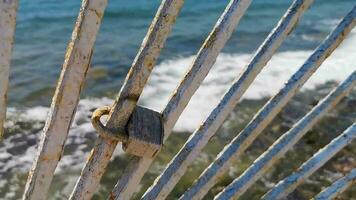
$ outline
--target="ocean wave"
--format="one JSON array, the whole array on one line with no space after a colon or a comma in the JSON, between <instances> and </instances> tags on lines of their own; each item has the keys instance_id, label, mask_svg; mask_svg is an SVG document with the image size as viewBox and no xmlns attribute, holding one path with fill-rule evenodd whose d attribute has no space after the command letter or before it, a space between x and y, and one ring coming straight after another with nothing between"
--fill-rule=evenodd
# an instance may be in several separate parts
<instances>
[{"instance_id":1,"label":"ocean wave","mask_svg":"<svg viewBox=\"0 0 356 200\"><path fill-rule=\"evenodd\" d=\"M251 58L252 54L231 54L221 53L217 59L215 64L201 86L195 94L175 126L175 130L180 131L193 131L208 115L234 80L238 77ZM243 98L256 99L271 96L278 92L278 91L288 79L304 62L313 51L287 51L276 53L258 76L244 95ZM147 86L145 88L140 103L160 111L167 104L169 97L176 87L193 61L194 56L180 57L175 59L163 62L154 69ZM310 89L319 84L325 83L327 81L341 81L355 69L356 57L350 52L356 52L356 46L354 45L356 41L356 31L354 31L349 38L345 40L337 50L328 58L311 78L307 82L304 87Z\"/></svg>"},{"instance_id":2,"label":"ocean wave","mask_svg":"<svg viewBox=\"0 0 356 200\"><path fill-rule=\"evenodd\" d=\"M8 134L0 145L0 188L6 184L12 177L10 172L25 172L29 171L34 160L42 131L47 115L49 108L40 106L25 109L9 108L7 114L7 119L5 126ZM66 169L75 170L80 170L82 167L90 151L97 136L90 122L90 117L93 110L98 107L112 104L114 100L107 98L103 98L99 99L84 99L80 101L70 130L66 142L64 154L56 170L56 174ZM113 155L117 155L122 153L121 147L118 147Z\"/></svg>"},{"instance_id":3,"label":"ocean wave","mask_svg":"<svg viewBox=\"0 0 356 200\"><path fill-rule=\"evenodd\" d=\"M8 119L5 126L10 133L0 146L0 180L10 170L28 171L32 164L42 128L47 116L48 108L41 106L29 108L8 108ZM211 71L195 94L175 126L174 130L178 132L187 131L192 131L198 127L211 111L231 84L238 76L251 58L252 54L231 54L221 53ZM80 170L97 136L90 122L91 113L95 108L113 104L114 99L105 98L85 98L80 101L71 129L66 142L66 148L71 149L63 156L56 172L69 167ZM275 54L271 60L258 76L242 98L256 99L273 95L280 89L287 80L303 63L312 51L289 51ZM153 71L148 83L143 92L139 104L161 111L167 103L170 96L193 61L194 56L187 56L165 61L159 64ZM336 52L327 59L316 73L306 84L304 88L312 88L317 85L331 80L338 81L342 80L355 69L356 57L350 53L356 51L355 40L355 33L350 38L346 40ZM115 154L119 155L122 151L119 146ZM6 182L0 182L0 186Z\"/></svg>"}]
</instances>

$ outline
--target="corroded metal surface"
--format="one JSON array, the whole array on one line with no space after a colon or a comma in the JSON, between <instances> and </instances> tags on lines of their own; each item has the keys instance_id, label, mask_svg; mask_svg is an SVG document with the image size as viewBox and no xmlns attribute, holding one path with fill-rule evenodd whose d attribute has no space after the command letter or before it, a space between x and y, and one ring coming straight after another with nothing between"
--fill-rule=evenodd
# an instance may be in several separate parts
<instances>
[{"instance_id":1,"label":"corroded metal surface","mask_svg":"<svg viewBox=\"0 0 356 200\"><path fill-rule=\"evenodd\" d=\"M245 149L251 144L258 135L287 103L303 84L308 80L321 64L337 47L345 37L349 33L356 23L354 19L354 13L352 10L338 26L328 37L315 51L304 64L290 79L277 95L272 98L252 121L243 131L239 136L237 140L238 143L242 142L241 146ZM189 165L191 164L208 142L211 137L217 130L230 110L233 108L229 106L234 102L236 97L233 93L234 88L231 88L225 95L216 108L212 112L205 121L193 134L170 163L146 194L149 194L148 199L152 199L158 196L159 198L166 197L173 187L184 174ZM223 162L218 161L220 167ZM222 169L219 167L218 172ZM232 149L237 147L233 146Z\"/></svg>"},{"instance_id":2,"label":"corroded metal surface","mask_svg":"<svg viewBox=\"0 0 356 200\"><path fill-rule=\"evenodd\" d=\"M172 129L195 92L199 87L215 62L218 55L239 23L245 12L248 8L252 0L231 0L215 25L213 29L201 47L189 70L180 83L176 90L175 90L166 106L162 112L165 123L165 139L167 139L170 134Z\"/></svg>"},{"instance_id":3,"label":"corroded metal surface","mask_svg":"<svg viewBox=\"0 0 356 200\"><path fill-rule=\"evenodd\" d=\"M345 96L347 95L356 84L356 70L343 82L326 97L317 105L304 117L293 126L293 128L280 137L277 141L272 144L271 147L255 160L253 164L240 176L230 184L219 194L217 199L223 199L238 198L269 169L290 149L303 137L312 126L316 123L333 107Z\"/></svg>"},{"instance_id":4,"label":"corroded metal surface","mask_svg":"<svg viewBox=\"0 0 356 200\"><path fill-rule=\"evenodd\" d=\"M219 53L231 35L250 3L250 0L232 0L229 4L200 49L189 71L182 80L180 84L170 99L166 107L163 111L164 129L165 133L164 140L167 139L174 125L188 103L190 99L206 76L214 63ZM129 164L122 177L113 190L112 194L117 199L128 199L136 189L139 182L149 167L153 160L154 159L141 158L135 157Z\"/></svg>"},{"instance_id":5,"label":"corroded metal surface","mask_svg":"<svg viewBox=\"0 0 356 200\"><path fill-rule=\"evenodd\" d=\"M322 191L315 197L314 196L313 200L331 200L335 198L344 191L348 189L351 185L356 183L356 168L354 168L351 172L346 175L335 182L330 186L326 188Z\"/></svg>"},{"instance_id":6,"label":"corroded metal surface","mask_svg":"<svg viewBox=\"0 0 356 200\"><path fill-rule=\"evenodd\" d=\"M101 121L101 117L106 115L110 114L111 108L112 107L106 106L98 108L92 113L91 122L93 127L98 134L99 135L103 138L105 138L108 140L113 140L119 142L124 142L128 140L128 134L127 134L125 129L120 129L116 128L115 130L111 130L106 128L105 125L103 125Z\"/></svg>"},{"instance_id":7,"label":"corroded metal surface","mask_svg":"<svg viewBox=\"0 0 356 200\"><path fill-rule=\"evenodd\" d=\"M46 122L36 158L33 166L30 172L23 197L23 199L29 199L38 200L45 199L51 183L55 169L61 157L66 138L80 97L80 93L90 64L93 48L98 30L100 26L104 10L108 0L83 0L77 21L73 31L71 40L68 46L62 70L52 103L49 115Z\"/></svg>"},{"instance_id":8,"label":"corroded metal surface","mask_svg":"<svg viewBox=\"0 0 356 200\"><path fill-rule=\"evenodd\" d=\"M241 154L254 140L272 120L281 110L297 91L318 68L321 64L341 42L355 25L355 21L353 17L354 13L350 12L338 26L318 48L314 52L301 67L289 80L281 90L255 115L253 119L233 140L230 144L226 146L224 150L219 154L217 159L206 169L201 179L202 183L198 183L203 185L211 179L214 180L210 184L214 184L217 178L223 175L226 171L233 159L239 157ZM185 144L189 146L189 143ZM194 147L191 143L190 145Z\"/></svg>"},{"instance_id":9,"label":"corroded metal surface","mask_svg":"<svg viewBox=\"0 0 356 200\"><path fill-rule=\"evenodd\" d=\"M6 118L6 111L7 95L9 75L11 59L11 54L13 46L14 35L16 23L17 8L18 4L18 0L9 0L5 1L0 1L0 141L2 140L4 132L4 122Z\"/></svg>"},{"instance_id":10,"label":"corroded metal surface","mask_svg":"<svg viewBox=\"0 0 356 200\"><path fill-rule=\"evenodd\" d=\"M141 108L136 104L185 0L162 0L161 4L113 106L97 110L92 117L93 125L99 134L93 149L69 199L91 199L99 184L118 142L122 142L125 152L144 157L132 156L121 178L110 194L109 199L130 199L133 193L137 190L139 183L160 149L162 144L170 135L174 126L193 95L207 76L217 57L234 30L250 4L252 0L231 0L199 51L190 68L173 94L161 114L145 108L143 115L136 111ZM89 67L96 37L101 23L107 0L82 0L82 6L66 54L62 70L39 146L39 150L27 181L23 199L45 199L51 183L55 169L61 157L65 141L79 100L79 96ZM151 187L147 190L141 199L166 199L185 172L218 129L260 72L296 25L301 16L314 0L294 0L291 6L254 55L249 63L204 122L192 135ZM356 24L356 7L354 7L276 95L270 99L245 128L225 148L192 186L180 199L201 199L226 171L233 161L242 154L326 59L340 44ZM352 88L356 83L355 70L350 76L283 135L240 176L214 198L217 199L234 199L239 197L287 152L323 115L340 101ZM287 195L356 137L356 122L306 162L295 172L280 182L262 198L264 199L280 199ZM0 1L0 141L2 136L6 110L6 97L13 39L16 21L17 0ZM317 195L316 199L330 199L342 192L355 181L355 169L350 173ZM100 122L101 115L109 115L105 125Z\"/></svg>"},{"instance_id":11,"label":"corroded metal surface","mask_svg":"<svg viewBox=\"0 0 356 200\"><path fill-rule=\"evenodd\" d=\"M220 103L215 111L212 115L212 117L219 118L220 123L215 126L217 127L221 125L221 124L228 114L236 105L238 101L258 74L263 68L288 35L296 25L301 16L308 8L313 1L309 0L303 1L298 0L293 3L275 28L261 45L241 76L231 87L229 91L222 100L226 100ZM225 172L227 168L220 168L219 166L201 176L195 183L180 199L201 199L215 183L218 178ZM216 131L216 127L215 129L206 135L214 134Z\"/></svg>"},{"instance_id":12,"label":"corroded metal surface","mask_svg":"<svg viewBox=\"0 0 356 200\"><path fill-rule=\"evenodd\" d=\"M109 129L120 128L124 128L136 106L136 104L153 68L162 48L166 40L184 2L183 0L164 0L161 4L138 53L127 76L119 94L111 110L106 126ZM117 141L110 140L100 137L97 140L78 181L69 199L91 199L92 196L97 189L101 178L104 173L116 146L117 146Z\"/></svg>"},{"instance_id":13,"label":"corroded metal surface","mask_svg":"<svg viewBox=\"0 0 356 200\"><path fill-rule=\"evenodd\" d=\"M277 32L271 36L258 51L244 72L230 88L219 103L204 122L193 134L170 163L165 170L155 182L145 195L144 198L149 199L160 198L165 198L184 174L188 167L194 160L207 143L211 137L218 129L230 112L236 105L238 101L260 71L267 62L295 24L298 18L299 17L292 17L292 22L288 23L291 18L288 18ZM305 10L306 4L297 4L302 7L301 10ZM292 9L290 13L295 13L297 9ZM274 38L280 34L282 36ZM299 12L296 16L300 16Z\"/></svg>"},{"instance_id":14,"label":"corroded metal surface","mask_svg":"<svg viewBox=\"0 0 356 200\"><path fill-rule=\"evenodd\" d=\"M317 170L321 167L337 153L347 145L351 143L356 137L356 123L352 125L340 135L323 148L321 149L315 154L307 161L295 172L278 183L275 187L262 197L263 200L274 200L281 199L285 197Z\"/></svg>"}]
</instances>

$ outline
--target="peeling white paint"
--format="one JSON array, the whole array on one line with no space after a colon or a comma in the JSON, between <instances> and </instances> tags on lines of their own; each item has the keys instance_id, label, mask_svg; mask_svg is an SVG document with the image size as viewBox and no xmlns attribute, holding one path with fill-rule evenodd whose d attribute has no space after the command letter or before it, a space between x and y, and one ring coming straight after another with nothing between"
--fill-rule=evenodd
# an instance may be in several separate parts
<instances>
[{"instance_id":1,"label":"peeling white paint","mask_svg":"<svg viewBox=\"0 0 356 200\"><path fill-rule=\"evenodd\" d=\"M43 132L37 155L32 168L29 174L23 198L27 200L45 200L52 180L54 172L62 155L64 146L78 103L80 97L80 93L90 64L93 48L107 2L107 0L83 0L77 21L73 31L71 40L68 46L62 70L52 102L48 117Z\"/></svg>"},{"instance_id":2,"label":"peeling white paint","mask_svg":"<svg viewBox=\"0 0 356 200\"><path fill-rule=\"evenodd\" d=\"M11 59L11 55L13 46L14 36L16 24L16 18L17 12L18 0L8 0L4 1L0 1L0 143L2 139L4 134L4 124L6 117L6 113L7 95L9 76Z\"/></svg>"},{"instance_id":3,"label":"peeling white paint","mask_svg":"<svg viewBox=\"0 0 356 200\"><path fill-rule=\"evenodd\" d=\"M311 129L313 125L319 121L323 116L347 95L356 84L356 70L343 82L328 95L317 105L307 114L299 121L293 126L293 128L284 134L276 141L269 147L269 149L256 159L250 167L243 172L243 174L236 179L230 184L225 188L219 196L220 199L227 199L232 198L237 199L249 188L268 170L290 149Z\"/></svg>"},{"instance_id":4,"label":"peeling white paint","mask_svg":"<svg viewBox=\"0 0 356 200\"><path fill-rule=\"evenodd\" d=\"M321 167L337 153L353 141L356 137L356 123L352 125L340 135L323 148L321 149L315 154L307 161L299 167L299 169L295 172L281 181L271 190L265 194L262 198L264 200L274 200L281 199L285 197L317 170Z\"/></svg>"},{"instance_id":5,"label":"peeling white paint","mask_svg":"<svg viewBox=\"0 0 356 200\"><path fill-rule=\"evenodd\" d=\"M271 58L272 56L296 25L301 16L304 12L314 2L310 0L305 1L296 1L293 3L277 25L262 44L255 55L247 66L245 70L238 80L233 85L223 99L228 99L228 100L219 104L220 107L226 107L225 111L220 113L220 122L217 127L221 125L228 114L236 105L238 101L259 73ZM181 198L182 199L202 199L209 190L216 182L218 178L226 172L227 167L220 168L223 163L219 162L218 166L212 166L213 169L207 169L205 172ZM212 133L206 135L213 135L216 131L216 127Z\"/></svg>"},{"instance_id":6,"label":"peeling white paint","mask_svg":"<svg viewBox=\"0 0 356 200\"><path fill-rule=\"evenodd\" d=\"M250 3L250 0L232 0L227 7L212 31L203 44L192 64L191 68L184 77L172 96L171 97L166 107L162 112L163 116L164 130L165 134L163 139L166 140L171 132L173 127L181 114L187 105L192 96L196 91L208 73L215 61L219 53L231 35ZM153 160L153 159L134 157L130 162L125 171L122 177L116 185L112 192L116 199L128 199L135 192L140 181L143 176L148 169Z\"/></svg>"},{"instance_id":7,"label":"peeling white paint","mask_svg":"<svg viewBox=\"0 0 356 200\"><path fill-rule=\"evenodd\" d=\"M356 25L356 21L354 17L355 14L352 10L340 23L336 28L318 48L314 52L301 67L289 80L285 85L259 112L233 142L237 144L231 145L233 149L241 147L240 151L247 148L262 131L282 109L307 80L309 79L322 63L338 46L350 32L352 28ZM243 74L238 80L227 92L215 109L211 113L205 121L193 134L184 145L162 173L156 180L154 184L148 191L144 197L148 199L165 198L173 188L178 181L184 174L189 165L192 163L214 134L237 102L240 90L235 90L244 83L246 78ZM251 70L254 71L254 69L247 69L247 71Z\"/></svg>"},{"instance_id":8,"label":"peeling white paint","mask_svg":"<svg viewBox=\"0 0 356 200\"><path fill-rule=\"evenodd\" d=\"M350 187L354 184L356 183L356 168L354 168L351 172L346 175L338 180L328 187L326 188L322 191L315 197L314 196L313 200L331 200L335 198Z\"/></svg>"},{"instance_id":9,"label":"peeling white paint","mask_svg":"<svg viewBox=\"0 0 356 200\"><path fill-rule=\"evenodd\" d=\"M179 13L184 2L183 0L163 0L161 4L138 53L127 76L119 94L110 112L106 126L109 129L125 127L132 113L136 106L138 100L147 81L163 46ZM100 137L98 137L94 147L86 163L71 195L69 199L90 199L94 193L98 188L98 186L117 144L117 141L113 141ZM126 195L138 187L134 184L133 186L124 188L127 189L126 193L122 193L123 197L119 197L117 193L111 193L110 198L114 198L124 199ZM129 181L133 181L134 177L130 177Z\"/></svg>"}]
</instances>

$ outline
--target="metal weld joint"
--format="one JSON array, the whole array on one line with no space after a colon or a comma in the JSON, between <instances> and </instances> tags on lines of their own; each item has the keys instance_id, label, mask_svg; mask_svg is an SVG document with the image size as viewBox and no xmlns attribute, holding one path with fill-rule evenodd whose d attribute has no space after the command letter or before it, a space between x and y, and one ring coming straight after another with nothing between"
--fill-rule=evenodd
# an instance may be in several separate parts
<instances>
[{"instance_id":1,"label":"metal weld joint","mask_svg":"<svg viewBox=\"0 0 356 200\"><path fill-rule=\"evenodd\" d=\"M91 118L93 126L99 135L104 138L118 142L122 142L122 147L125 152L138 156L143 157L149 157L153 158L160 150L162 146L163 142L163 127L162 118L161 114L157 112L147 108L139 106L136 107L129 120L125 128L121 128L115 127L111 129L103 125L100 120L102 116L109 114L111 109L108 105L95 110Z\"/></svg>"}]
</instances>

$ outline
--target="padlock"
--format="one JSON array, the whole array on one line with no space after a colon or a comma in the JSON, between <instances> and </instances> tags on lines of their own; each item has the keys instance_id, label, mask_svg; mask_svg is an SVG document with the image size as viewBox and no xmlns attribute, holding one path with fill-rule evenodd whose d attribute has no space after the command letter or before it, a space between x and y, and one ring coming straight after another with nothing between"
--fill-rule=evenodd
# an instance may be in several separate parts
<instances>
[{"instance_id":1,"label":"padlock","mask_svg":"<svg viewBox=\"0 0 356 200\"><path fill-rule=\"evenodd\" d=\"M92 123L98 134L105 138L122 142L122 147L125 152L138 156L143 157L148 157L153 158L160 150L163 144L163 136L164 132L163 129L162 116L160 113L144 107L137 106L130 117L127 125L123 128L114 128L110 130L102 124L100 120L101 116L106 115L110 113L110 107L106 106L93 111L92 119Z\"/></svg>"},{"instance_id":2,"label":"padlock","mask_svg":"<svg viewBox=\"0 0 356 200\"><path fill-rule=\"evenodd\" d=\"M137 106L133 112L129 120L128 124L126 128L128 135L128 139L125 143L124 141L122 146L124 151L130 154L138 156L147 157L154 157L160 150L162 146L163 140L163 129L162 116L160 113L144 107Z\"/></svg>"}]
</instances>

